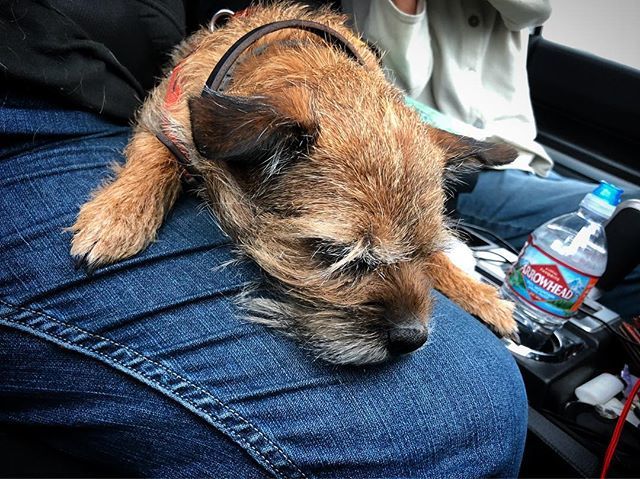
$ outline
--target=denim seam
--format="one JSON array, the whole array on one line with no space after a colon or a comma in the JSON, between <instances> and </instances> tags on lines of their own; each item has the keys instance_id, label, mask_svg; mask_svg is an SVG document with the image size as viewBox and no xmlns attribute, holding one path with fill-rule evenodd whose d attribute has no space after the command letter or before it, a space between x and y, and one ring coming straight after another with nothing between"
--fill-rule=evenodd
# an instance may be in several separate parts
<instances>
[{"instance_id":1,"label":"denim seam","mask_svg":"<svg viewBox=\"0 0 640 479\"><path fill-rule=\"evenodd\" d=\"M77 326L59 320L43 312L12 304L0 299L0 303L13 310L19 310L49 319L58 325L73 329L121 348L142 359L154 365L166 373L181 380L209 398L226 411L230 413L239 421L243 423L279 452L284 460L303 478L307 477L279 446L266 436L266 434L232 408L201 387L174 371L141 353L115 341L85 330ZM282 474L278 467L271 462L262 451L225 425L205 409L180 393L159 382L140 369L125 365L122 361L105 353L100 351L93 346L70 340L58 334L48 331L39 331L43 334L56 338L64 343L88 350L110 362L114 362L118 364L124 369L143 377L148 381L154 384L161 390L169 391L194 408L201 412L222 430L253 451L271 467L274 472ZM0 322L17 324L37 331L36 327L26 324L22 321L3 317Z\"/></svg>"}]
</instances>

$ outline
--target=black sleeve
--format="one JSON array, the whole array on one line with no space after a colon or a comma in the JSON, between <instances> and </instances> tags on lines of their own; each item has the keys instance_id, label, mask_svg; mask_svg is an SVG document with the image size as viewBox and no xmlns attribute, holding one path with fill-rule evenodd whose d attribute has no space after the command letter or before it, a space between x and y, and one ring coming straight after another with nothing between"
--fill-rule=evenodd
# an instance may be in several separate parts
<instances>
[{"instance_id":1,"label":"black sleeve","mask_svg":"<svg viewBox=\"0 0 640 479\"><path fill-rule=\"evenodd\" d=\"M111 0L107 2L52 0L8 0L0 3L0 79L9 92L33 96L43 96L64 106L88 109L125 122L130 119L148 91L156 82L173 46L181 41L186 31L184 7L181 0Z\"/></svg>"}]
</instances>

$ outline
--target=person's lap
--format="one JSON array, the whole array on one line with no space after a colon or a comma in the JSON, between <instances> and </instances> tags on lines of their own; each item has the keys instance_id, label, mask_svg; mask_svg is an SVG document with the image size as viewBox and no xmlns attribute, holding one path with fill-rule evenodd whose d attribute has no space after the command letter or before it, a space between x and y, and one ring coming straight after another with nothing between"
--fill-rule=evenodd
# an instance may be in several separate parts
<instances>
[{"instance_id":1,"label":"person's lap","mask_svg":"<svg viewBox=\"0 0 640 479\"><path fill-rule=\"evenodd\" d=\"M91 278L74 269L69 253L69 234L62 230L72 223L81 203L108 174L108 164L118 158L129 132L80 113L15 112L9 108L3 112L5 125L22 118L21 132L13 136L0 161L0 242L2 266L0 273L0 398L0 423L28 425L50 443L73 454L113 466L123 473L161 476L316 477L395 477L516 475L526 430L526 402L521 377L506 349L484 326L436 293L435 327L428 346L407 357L379 366L344 368L315 361L301 346L261 326L241 320L233 300L244 284L259 274L251 265L220 266L232 258L231 245L194 198L185 193L167 219L156 243L132 259L96 271ZM82 139L57 133L67 127L82 133ZM53 120L61 123L46 130Z\"/></svg>"}]
</instances>

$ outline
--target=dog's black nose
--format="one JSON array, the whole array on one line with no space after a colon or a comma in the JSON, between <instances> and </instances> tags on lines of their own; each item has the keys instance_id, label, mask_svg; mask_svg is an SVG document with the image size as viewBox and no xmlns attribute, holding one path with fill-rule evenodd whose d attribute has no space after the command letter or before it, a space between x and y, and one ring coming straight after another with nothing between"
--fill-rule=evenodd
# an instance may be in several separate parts
<instances>
[{"instance_id":1,"label":"dog's black nose","mask_svg":"<svg viewBox=\"0 0 640 479\"><path fill-rule=\"evenodd\" d=\"M428 335L427 327L419 323L409 325L393 326L388 330L389 352L393 355L397 355L406 354L414 351L421 347L426 342Z\"/></svg>"}]
</instances>

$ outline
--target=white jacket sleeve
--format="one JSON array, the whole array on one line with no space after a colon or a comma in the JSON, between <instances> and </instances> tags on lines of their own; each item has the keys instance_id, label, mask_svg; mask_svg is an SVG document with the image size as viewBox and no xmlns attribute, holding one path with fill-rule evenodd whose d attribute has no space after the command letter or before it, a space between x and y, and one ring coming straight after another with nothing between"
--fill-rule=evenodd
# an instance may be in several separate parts
<instances>
[{"instance_id":1,"label":"white jacket sleeve","mask_svg":"<svg viewBox=\"0 0 640 479\"><path fill-rule=\"evenodd\" d=\"M425 0L419 1L416 15L408 15L401 11L389 0L371 0L368 17L357 27L366 38L377 46L383 53L383 64L395 74L394 82L412 96L417 96L422 92L430 79L433 67L433 57L427 19ZM354 0L354 4L359 2L364 0Z\"/></svg>"},{"instance_id":2,"label":"white jacket sleeve","mask_svg":"<svg viewBox=\"0 0 640 479\"><path fill-rule=\"evenodd\" d=\"M488 0L491 5L499 12L507 28L513 31L517 31L541 25L551 16L551 9L550 0Z\"/></svg>"}]
</instances>

